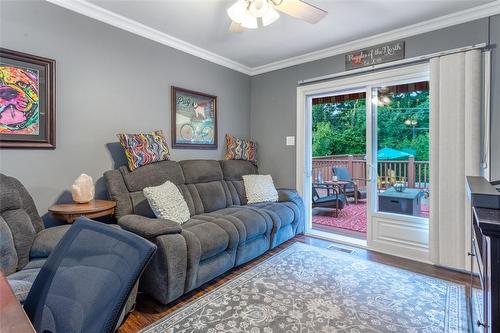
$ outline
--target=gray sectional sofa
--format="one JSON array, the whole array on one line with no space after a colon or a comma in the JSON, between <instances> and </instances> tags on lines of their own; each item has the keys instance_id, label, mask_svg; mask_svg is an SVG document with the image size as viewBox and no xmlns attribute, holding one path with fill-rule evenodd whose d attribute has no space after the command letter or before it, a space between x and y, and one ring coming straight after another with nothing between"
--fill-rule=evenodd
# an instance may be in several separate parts
<instances>
[{"instance_id":1,"label":"gray sectional sofa","mask_svg":"<svg viewBox=\"0 0 500 333\"><path fill-rule=\"evenodd\" d=\"M142 277L140 288L159 301L166 304L222 274L232 268L252 260L296 235L304 231L303 202L299 195L293 190L279 189L279 202L247 205L242 176L248 174L257 174L257 169L251 162L238 160L188 160L179 162L173 161L163 161L141 167L131 172L124 166L119 169L106 172L104 178L111 198L117 202L116 215L120 227L153 241L159 248ZM145 187L162 185L167 179L176 184L187 202L191 216L190 220L181 225L172 221L155 218L142 191Z\"/></svg>"}]
</instances>

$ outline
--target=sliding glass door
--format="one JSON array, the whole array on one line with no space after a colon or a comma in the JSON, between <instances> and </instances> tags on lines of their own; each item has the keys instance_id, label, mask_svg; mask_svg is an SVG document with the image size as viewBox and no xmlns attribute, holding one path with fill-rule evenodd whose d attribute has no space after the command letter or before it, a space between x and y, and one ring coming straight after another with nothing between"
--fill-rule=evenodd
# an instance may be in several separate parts
<instances>
[{"instance_id":1,"label":"sliding glass door","mask_svg":"<svg viewBox=\"0 0 500 333\"><path fill-rule=\"evenodd\" d=\"M423 64L323 82L298 88L297 141L297 187L307 203L306 214L306 232L340 241L366 246L378 251L424 261L428 261L429 229L430 166L429 161L429 101L428 64ZM327 230L334 236L324 235Z\"/></svg>"}]
</instances>

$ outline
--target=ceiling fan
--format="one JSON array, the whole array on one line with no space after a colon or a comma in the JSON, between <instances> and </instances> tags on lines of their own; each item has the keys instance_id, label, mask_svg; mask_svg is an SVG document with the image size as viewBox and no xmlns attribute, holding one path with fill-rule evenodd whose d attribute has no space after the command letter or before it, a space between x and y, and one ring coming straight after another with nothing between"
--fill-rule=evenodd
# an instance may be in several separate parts
<instances>
[{"instance_id":1,"label":"ceiling fan","mask_svg":"<svg viewBox=\"0 0 500 333\"><path fill-rule=\"evenodd\" d=\"M260 20L263 26L269 25L276 21L280 16L279 11L312 24L319 22L322 18L326 16L327 12L319 8L300 0L239 0L226 10L228 15L231 19L230 32L241 32L247 29L258 29Z\"/></svg>"}]
</instances>

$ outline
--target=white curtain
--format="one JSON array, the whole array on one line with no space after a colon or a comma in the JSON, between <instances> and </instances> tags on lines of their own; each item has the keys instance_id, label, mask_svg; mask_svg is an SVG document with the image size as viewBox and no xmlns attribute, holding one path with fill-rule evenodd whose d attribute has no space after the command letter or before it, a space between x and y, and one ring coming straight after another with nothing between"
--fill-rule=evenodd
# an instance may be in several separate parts
<instances>
[{"instance_id":1,"label":"white curtain","mask_svg":"<svg viewBox=\"0 0 500 333\"><path fill-rule=\"evenodd\" d=\"M480 139L482 56L480 49L455 54L434 58L430 62L430 177L431 181L430 198L430 243L431 261L436 264L460 270L471 269L467 254L470 249L470 207L468 207L465 189L465 175L480 175Z\"/></svg>"}]
</instances>

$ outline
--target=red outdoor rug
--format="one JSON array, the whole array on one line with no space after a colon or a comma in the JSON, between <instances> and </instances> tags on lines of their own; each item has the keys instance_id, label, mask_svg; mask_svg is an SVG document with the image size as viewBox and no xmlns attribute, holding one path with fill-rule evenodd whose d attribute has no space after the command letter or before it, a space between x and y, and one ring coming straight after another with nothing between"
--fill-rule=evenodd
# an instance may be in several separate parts
<instances>
[{"instance_id":1,"label":"red outdoor rug","mask_svg":"<svg viewBox=\"0 0 500 333\"><path fill-rule=\"evenodd\" d=\"M351 203L339 211L338 217L320 215L316 215L312 217L312 222L314 223L350 230L366 233L367 229L367 223L366 202L358 202L358 204ZM334 214L333 210L331 214Z\"/></svg>"},{"instance_id":2,"label":"red outdoor rug","mask_svg":"<svg viewBox=\"0 0 500 333\"><path fill-rule=\"evenodd\" d=\"M332 216L325 215L315 215L311 218L313 223L345 229L359 232L366 233L367 229L367 223L366 202L360 200L357 204L351 203L339 211L338 217L333 216L334 212L332 209ZM420 216L429 218L429 208L427 203L422 203Z\"/></svg>"}]
</instances>

